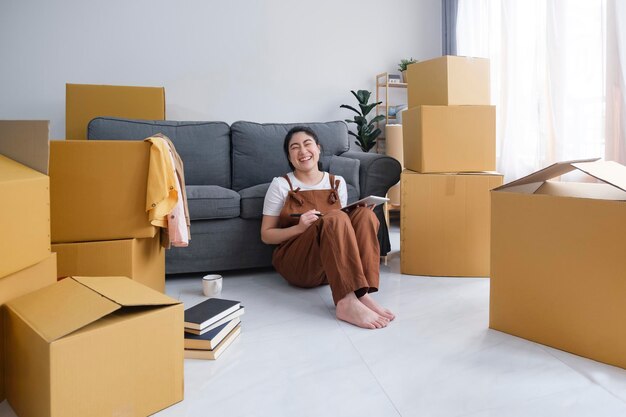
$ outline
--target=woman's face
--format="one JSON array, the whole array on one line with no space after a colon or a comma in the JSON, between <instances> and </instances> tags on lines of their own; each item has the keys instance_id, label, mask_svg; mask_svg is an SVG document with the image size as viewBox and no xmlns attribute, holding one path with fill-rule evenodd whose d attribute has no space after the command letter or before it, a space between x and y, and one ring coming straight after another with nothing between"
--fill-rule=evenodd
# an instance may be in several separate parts
<instances>
[{"instance_id":1,"label":"woman's face","mask_svg":"<svg viewBox=\"0 0 626 417\"><path fill-rule=\"evenodd\" d=\"M298 132L294 134L289 142L289 160L296 170L303 171L309 171L313 169L318 169L318 164L320 152L320 147L316 143L314 139L305 132Z\"/></svg>"}]
</instances>

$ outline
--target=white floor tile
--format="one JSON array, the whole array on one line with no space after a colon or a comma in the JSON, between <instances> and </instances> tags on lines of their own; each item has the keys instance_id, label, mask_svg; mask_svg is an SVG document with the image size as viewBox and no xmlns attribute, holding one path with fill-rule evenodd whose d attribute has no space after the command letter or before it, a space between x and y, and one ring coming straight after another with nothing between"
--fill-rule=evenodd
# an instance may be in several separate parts
<instances>
[{"instance_id":1,"label":"white floor tile","mask_svg":"<svg viewBox=\"0 0 626 417\"><path fill-rule=\"evenodd\" d=\"M489 280L484 278L443 278L400 275L399 232L395 224L391 236L393 250L381 269L381 292L372 295L378 302L394 311L398 317L387 328L373 331L360 329L336 319L330 290L326 287L307 290L292 287L270 269L226 272L221 298L240 300L247 310L242 321L242 334L217 361L186 360L185 365L185 400L155 415L159 417L250 416L328 416L523 417L571 417L626 416L626 371L488 329ZM166 292L182 301L188 307L204 300L201 290L200 273L167 280ZM16 417L6 402L0 404L0 417Z\"/></svg>"}]
</instances>

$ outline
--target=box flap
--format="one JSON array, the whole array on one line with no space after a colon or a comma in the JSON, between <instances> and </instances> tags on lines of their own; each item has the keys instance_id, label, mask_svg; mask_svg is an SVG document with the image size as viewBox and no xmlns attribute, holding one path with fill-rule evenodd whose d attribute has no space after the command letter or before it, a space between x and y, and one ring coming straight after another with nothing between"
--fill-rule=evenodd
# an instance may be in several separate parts
<instances>
[{"instance_id":1,"label":"box flap","mask_svg":"<svg viewBox=\"0 0 626 417\"><path fill-rule=\"evenodd\" d=\"M508 183L494 189L496 191L509 188L509 187L533 183L542 182L565 174L575 169L580 169L573 165L576 163L587 163L599 160L601 158L593 158L591 159L587 159L577 160L558 162L540 170L514 181Z\"/></svg>"},{"instance_id":2,"label":"box flap","mask_svg":"<svg viewBox=\"0 0 626 417\"><path fill-rule=\"evenodd\" d=\"M0 153L22 164L38 171L48 176L49 144L49 121L45 120L0 120Z\"/></svg>"},{"instance_id":3,"label":"box flap","mask_svg":"<svg viewBox=\"0 0 626 417\"><path fill-rule=\"evenodd\" d=\"M141 284L126 277L72 277L73 279L103 296L116 303L123 306L149 306L170 305L179 304L179 301Z\"/></svg>"},{"instance_id":4,"label":"box flap","mask_svg":"<svg viewBox=\"0 0 626 417\"><path fill-rule=\"evenodd\" d=\"M626 167L614 161L597 161L595 162L586 162L572 163L572 165L583 172L617 188L626 191Z\"/></svg>"},{"instance_id":5,"label":"box flap","mask_svg":"<svg viewBox=\"0 0 626 417\"><path fill-rule=\"evenodd\" d=\"M85 286L72 279L67 279L11 301L6 305L15 312L39 334L48 342L52 342L89 324L119 309L120 305L111 301Z\"/></svg>"}]
</instances>

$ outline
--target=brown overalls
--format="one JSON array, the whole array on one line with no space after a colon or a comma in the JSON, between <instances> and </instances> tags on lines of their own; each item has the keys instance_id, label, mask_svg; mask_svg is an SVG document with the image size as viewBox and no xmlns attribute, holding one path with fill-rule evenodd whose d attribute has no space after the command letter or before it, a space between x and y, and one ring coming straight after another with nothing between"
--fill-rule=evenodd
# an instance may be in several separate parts
<instances>
[{"instance_id":1,"label":"brown overalls","mask_svg":"<svg viewBox=\"0 0 626 417\"><path fill-rule=\"evenodd\" d=\"M296 225L299 221L299 217L290 217L291 213L303 213L314 208L324 214L302 233L280 244L273 253L273 266L292 285L309 288L325 284L330 285L335 304L350 292L355 292L358 297L378 290L379 280L379 243L377 237L379 222L373 211L365 207L359 207L348 214L341 210L338 192L339 181L330 175L331 190L306 190L294 189L287 175L283 176L291 187L279 217L279 227L284 228Z\"/></svg>"}]
</instances>

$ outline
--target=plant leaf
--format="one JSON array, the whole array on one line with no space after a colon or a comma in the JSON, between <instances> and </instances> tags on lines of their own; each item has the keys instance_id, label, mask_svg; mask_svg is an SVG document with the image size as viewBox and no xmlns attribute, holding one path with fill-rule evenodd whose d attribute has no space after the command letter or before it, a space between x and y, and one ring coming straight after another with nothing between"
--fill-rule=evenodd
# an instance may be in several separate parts
<instances>
[{"instance_id":1,"label":"plant leaf","mask_svg":"<svg viewBox=\"0 0 626 417\"><path fill-rule=\"evenodd\" d=\"M360 116L361 116L361 112L360 112L353 107L348 105L342 104L344 105L340 105L340 108L346 108L353 111L359 115Z\"/></svg>"},{"instance_id":2,"label":"plant leaf","mask_svg":"<svg viewBox=\"0 0 626 417\"><path fill-rule=\"evenodd\" d=\"M383 115L376 115L370 122L370 124L375 124L373 123L379 122L385 119L385 116Z\"/></svg>"}]
</instances>

